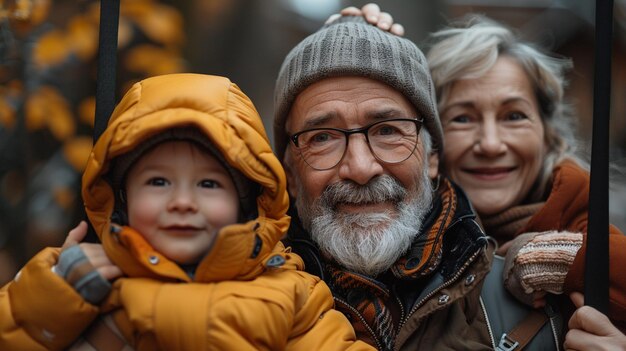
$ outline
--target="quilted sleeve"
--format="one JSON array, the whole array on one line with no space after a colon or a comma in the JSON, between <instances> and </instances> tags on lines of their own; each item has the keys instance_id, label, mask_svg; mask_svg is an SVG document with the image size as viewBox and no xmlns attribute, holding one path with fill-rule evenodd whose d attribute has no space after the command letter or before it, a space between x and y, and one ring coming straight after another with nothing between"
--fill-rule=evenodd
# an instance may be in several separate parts
<instances>
[{"instance_id":1,"label":"quilted sleeve","mask_svg":"<svg viewBox=\"0 0 626 351\"><path fill-rule=\"evenodd\" d=\"M286 350L375 350L375 348L362 341L357 341L353 327L345 316L340 312L334 309L334 301L330 289L323 281L320 281L312 286L308 298L296 314L291 336L287 345Z\"/></svg>"},{"instance_id":2,"label":"quilted sleeve","mask_svg":"<svg viewBox=\"0 0 626 351\"><path fill-rule=\"evenodd\" d=\"M60 249L48 248L43 250L27 263L13 281L9 283L0 290L0 350L61 350L72 343L92 321L98 315L98 308L85 302L75 290L60 277L52 271L52 267L57 261Z\"/></svg>"}]
</instances>

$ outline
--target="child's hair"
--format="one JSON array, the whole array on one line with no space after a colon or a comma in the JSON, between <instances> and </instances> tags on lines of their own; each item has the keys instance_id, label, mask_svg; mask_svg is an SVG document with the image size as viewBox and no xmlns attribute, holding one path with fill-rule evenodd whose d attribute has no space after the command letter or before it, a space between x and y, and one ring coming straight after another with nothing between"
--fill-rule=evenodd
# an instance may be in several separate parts
<instances>
[{"instance_id":1,"label":"child's hair","mask_svg":"<svg viewBox=\"0 0 626 351\"><path fill-rule=\"evenodd\" d=\"M181 127L164 131L149 138L142 142L135 148L129 152L116 157L111 163L111 168L108 174L108 178L114 191L115 197L115 209L112 216L112 222L122 225L128 225L126 209L126 178L133 165L144 155L162 143L174 141L185 141L190 142L215 158L229 174L237 190L240 208L238 222L243 222L257 217L256 197L258 197L259 185L243 175L240 171L228 164L222 155L207 136L194 127Z\"/></svg>"}]
</instances>

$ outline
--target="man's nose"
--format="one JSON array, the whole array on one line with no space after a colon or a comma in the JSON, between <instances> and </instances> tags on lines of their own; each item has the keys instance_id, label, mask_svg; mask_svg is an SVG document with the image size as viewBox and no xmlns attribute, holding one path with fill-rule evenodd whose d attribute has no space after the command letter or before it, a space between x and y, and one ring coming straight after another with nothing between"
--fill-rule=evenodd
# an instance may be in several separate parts
<instances>
[{"instance_id":1,"label":"man's nose","mask_svg":"<svg viewBox=\"0 0 626 351\"><path fill-rule=\"evenodd\" d=\"M364 185L368 183L373 178L383 174L383 167L381 163L373 154L367 142L365 135L361 134L354 134L348 142L345 154L339 165L339 176L343 179L351 180L359 184Z\"/></svg>"}]
</instances>

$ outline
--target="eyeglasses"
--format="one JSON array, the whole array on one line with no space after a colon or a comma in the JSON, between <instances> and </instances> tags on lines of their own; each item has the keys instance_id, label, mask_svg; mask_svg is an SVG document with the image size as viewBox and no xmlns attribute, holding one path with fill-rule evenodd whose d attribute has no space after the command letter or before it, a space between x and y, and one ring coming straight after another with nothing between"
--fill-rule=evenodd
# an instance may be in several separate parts
<instances>
[{"instance_id":1,"label":"eyeglasses","mask_svg":"<svg viewBox=\"0 0 626 351\"><path fill-rule=\"evenodd\" d=\"M403 162L411 156L417 147L418 135L424 119L397 118L376 122L364 127L352 129L326 128L315 128L306 130L293 134L289 139L299 151L304 161L315 170L327 170L336 166L343 158L347 149L350 135L362 133L366 136L366 141L374 157L382 162L391 164Z\"/></svg>"}]
</instances>

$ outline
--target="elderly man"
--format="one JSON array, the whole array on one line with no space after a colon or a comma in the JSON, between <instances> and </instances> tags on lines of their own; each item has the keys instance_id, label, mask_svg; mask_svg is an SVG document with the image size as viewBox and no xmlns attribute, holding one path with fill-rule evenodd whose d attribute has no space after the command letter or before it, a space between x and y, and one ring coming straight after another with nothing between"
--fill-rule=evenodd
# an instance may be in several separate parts
<instances>
[{"instance_id":1,"label":"elderly man","mask_svg":"<svg viewBox=\"0 0 626 351\"><path fill-rule=\"evenodd\" d=\"M443 129L437 113L432 82L423 53L411 41L385 33L365 23L361 17L346 17L332 23L302 41L287 56L280 71L275 92L275 148L286 169L291 197L295 199L288 242L305 260L307 270L322 277L331 288L338 308L351 320L359 337L382 350L427 348L459 350L492 349L494 344L480 297L481 287L491 264L484 234L474 220L475 216L465 195L454 185L438 174Z\"/></svg>"}]
</instances>

